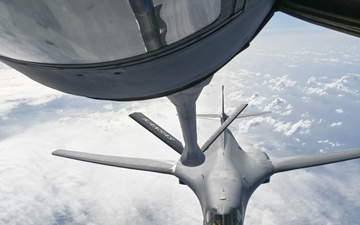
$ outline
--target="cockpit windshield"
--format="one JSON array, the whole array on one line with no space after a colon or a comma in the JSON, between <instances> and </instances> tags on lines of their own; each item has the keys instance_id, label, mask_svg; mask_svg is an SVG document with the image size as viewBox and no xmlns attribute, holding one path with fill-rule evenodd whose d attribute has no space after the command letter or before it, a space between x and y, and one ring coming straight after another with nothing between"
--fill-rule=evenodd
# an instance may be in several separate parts
<instances>
[{"instance_id":1,"label":"cockpit windshield","mask_svg":"<svg viewBox=\"0 0 360 225\"><path fill-rule=\"evenodd\" d=\"M34 62L63 64L103 62L124 59L143 54L169 45L193 34L212 23L219 17L221 10L221 0L128 0L78 1L69 0L57 1L40 0L32 1L12 0L10 1L0 1L0 55L10 58Z\"/></svg>"},{"instance_id":2,"label":"cockpit windshield","mask_svg":"<svg viewBox=\"0 0 360 225\"><path fill-rule=\"evenodd\" d=\"M206 224L209 225L240 225L242 220L241 214L239 210L235 210L233 209L232 208L231 213L223 215L216 214L216 210L214 208L213 210L209 210L206 216Z\"/></svg>"}]
</instances>

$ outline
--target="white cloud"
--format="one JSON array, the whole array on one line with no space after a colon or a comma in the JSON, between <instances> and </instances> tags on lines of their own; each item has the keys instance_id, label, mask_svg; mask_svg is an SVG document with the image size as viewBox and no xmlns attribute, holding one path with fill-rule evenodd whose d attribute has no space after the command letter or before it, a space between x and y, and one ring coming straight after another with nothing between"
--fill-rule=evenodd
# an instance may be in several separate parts
<instances>
[{"instance_id":1,"label":"white cloud","mask_svg":"<svg viewBox=\"0 0 360 225\"><path fill-rule=\"evenodd\" d=\"M275 78L270 80L269 82L271 85L269 87L270 89L275 90L280 92L284 90L285 88L292 87L296 84L296 81L294 80L289 79L288 75L286 75L281 77L277 77Z\"/></svg>"},{"instance_id":2,"label":"white cloud","mask_svg":"<svg viewBox=\"0 0 360 225\"><path fill-rule=\"evenodd\" d=\"M308 89L307 87L307 94L316 94L321 96L329 94L325 91L325 89L323 88L318 88L320 87L313 88L309 87Z\"/></svg>"},{"instance_id":3,"label":"white cloud","mask_svg":"<svg viewBox=\"0 0 360 225\"><path fill-rule=\"evenodd\" d=\"M310 131L310 129L309 129L312 123L310 120L301 120L299 121L291 126L291 127L285 134L285 135L290 136L295 134L296 133L301 133L299 134L305 133L309 133Z\"/></svg>"},{"instance_id":4,"label":"white cloud","mask_svg":"<svg viewBox=\"0 0 360 225\"><path fill-rule=\"evenodd\" d=\"M278 109L287 102L286 101L286 100L283 99L279 97L276 97L273 101L266 106L265 106L264 110L269 111L275 111L273 110Z\"/></svg>"},{"instance_id":5,"label":"white cloud","mask_svg":"<svg viewBox=\"0 0 360 225\"><path fill-rule=\"evenodd\" d=\"M319 140L318 143L325 144L327 144L331 146L332 147L337 147L345 145L343 143L328 141L330 140Z\"/></svg>"},{"instance_id":6,"label":"white cloud","mask_svg":"<svg viewBox=\"0 0 360 225\"><path fill-rule=\"evenodd\" d=\"M336 109L335 112L340 114L344 112L342 109Z\"/></svg>"},{"instance_id":7,"label":"white cloud","mask_svg":"<svg viewBox=\"0 0 360 225\"><path fill-rule=\"evenodd\" d=\"M330 80L328 77L322 77L318 79L315 77L310 77L307 83L316 85L316 87L310 87L306 88L306 93L308 94L327 95L329 91L334 90L340 91L341 92L350 94L355 96L359 95L359 91L350 87L350 83L349 81L350 75L345 75L339 78L333 79ZM341 94L338 95L341 96Z\"/></svg>"},{"instance_id":8,"label":"white cloud","mask_svg":"<svg viewBox=\"0 0 360 225\"><path fill-rule=\"evenodd\" d=\"M342 124L342 122L335 122L331 124L332 127L341 126Z\"/></svg>"},{"instance_id":9,"label":"white cloud","mask_svg":"<svg viewBox=\"0 0 360 225\"><path fill-rule=\"evenodd\" d=\"M9 112L20 104L35 105L45 104L65 95L63 93L54 90L43 86L27 78L19 79L16 78L20 76L25 76L12 69L8 68L9 69L1 69L0 72L2 73L0 77L1 88L0 89L0 117L4 117ZM37 91L33 92L35 88Z\"/></svg>"}]
</instances>

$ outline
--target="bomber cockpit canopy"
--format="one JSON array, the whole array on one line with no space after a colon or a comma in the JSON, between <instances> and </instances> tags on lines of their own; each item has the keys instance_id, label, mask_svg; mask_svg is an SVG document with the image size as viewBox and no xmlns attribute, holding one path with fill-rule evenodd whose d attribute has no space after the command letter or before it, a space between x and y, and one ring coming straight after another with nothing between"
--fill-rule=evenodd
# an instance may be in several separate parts
<instances>
[{"instance_id":1,"label":"bomber cockpit canopy","mask_svg":"<svg viewBox=\"0 0 360 225\"><path fill-rule=\"evenodd\" d=\"M211 209L213 210L209 210L206 215L206 225L241 225L242 223L242 218L241 214L239 210L231 209L229 214L225 214L221 215L216 213L216 209Z\"/></svg>"}]
</instances>

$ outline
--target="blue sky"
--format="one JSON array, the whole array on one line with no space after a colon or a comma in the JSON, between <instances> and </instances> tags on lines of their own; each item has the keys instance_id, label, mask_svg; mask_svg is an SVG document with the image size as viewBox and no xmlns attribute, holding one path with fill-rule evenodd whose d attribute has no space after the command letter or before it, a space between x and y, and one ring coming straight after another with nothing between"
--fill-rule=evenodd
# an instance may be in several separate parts
<instances>
[{"instance_id":1,"label":"blue sky","mask_svg":"<svg viewBox=\"0 0 360 225\"><path fill-rule=\"evenodd\" d=\"M177 179L168 176L99 166L53 157L50 152L59 148L115 155L176 160L179 156L126 116L135 111L142 111L181 140L181 133L174 108L166 98L145 101L120 103L94 100L64 94L36 83L8 68L4 67L0 70L0 180L0 224L202 224L199 202L187 187L179 185ZM360 39L312 25L277 13L248 49L235 58L215 75L210 85L205 88L198 102L198 113L220 112L220 97L221 85L225 85L227 110L230 111L243 102L249 102L248 111L271 110L273 114L236 121L230 128L242 147L249 152L256 147L265 151L272 157L278 157L336 151L359 147L360 120L357 114L360 109ZM359 160L345 163L275 175L269 184L261 186L255 193L249 205L245 224L357 224L360 193ZM205 141L218 126L218 122L198 120L199 143Z\"/></svg>"}]
</instances>

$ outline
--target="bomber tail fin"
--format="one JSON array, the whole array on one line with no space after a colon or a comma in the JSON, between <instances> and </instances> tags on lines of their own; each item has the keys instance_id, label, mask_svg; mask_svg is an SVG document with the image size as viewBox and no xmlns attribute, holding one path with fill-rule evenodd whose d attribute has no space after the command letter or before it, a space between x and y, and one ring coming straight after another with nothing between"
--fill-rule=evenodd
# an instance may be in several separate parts
<instances>
[{"instance_id":1,"label":"bomber tail fin","mask_svg":"<svg viewBox=\"0 0 360 225\"><path fill-rule=\"evenodd\" d=\"M221 113L220 115L214 114L197 114L197 116L201 118L212 119L216 119L220 118L221 122L221 125L204 144L201 149L202 151L206 151L209 146L220 136L222 132L224 132L227 127L236 119L248 117L253 116L257 116L266 114L271 113L270 111L247 113L241 114L244 109L248 106L248 104L244 104L240 105L229 117L225 112L224 93L224 86L222 86L222 96Z\"/></svg>"},{"instance_id":2,"label":"bomber tail fin","mask_svg":"<svg viewBox=\"0 0 360 225\"><path fill-rule=\"evenodd\" d=\"M220 117L221 123L221 124L225 122L229 116L225 113L224 93L224 85L222 85L222 93L221 114L197 114L197 117L205 119L212 119L210 120L219 119ZM271 113L271 111L263 111L263 112L245 113L243 113L237 116L235 119L244 118L254 116L258 116Z\"/></svg>"},{"instance_id":3,"label":"bomber tail fin","mask_svg":"<svg viewBox=\"0 0 360 225\"><path fill-rule=\"evenodd\" d=\"M196 116L199 118L214 120L217 120L222 117L218 114L197 114Z\"/></svg>"},{"instance_id":4,"label":"bomber tail fin","mask_svg":"<svg viewBox=\"0 0 360 225\"><path fill-rule=\"evenodd\" d=\"M233 121L247 106L247 104L243 104L238 107L237 108L225 122L223 123L222 124L212 135L204 144L201 148L202 151L206 151L206 150L220 135Z\"/></svg>"},{"instance_id":5,"label":"bomber tail fin","mask_svg":"<svg viewBox=\"0 0 360 225\"><path fill-rule=\"evenodd\" d=\"M254 116L258 116L268 114L272 112L270 111L265 111L261 112L247 113L240 114L236 119L250 117Z\"/></svg>"},{"instance_id":6,"label":"bomber tail fin","mask_svg":"<svg viewBox=\"0 0 360 225\"><path fill-rule=\"evenodd\" d=\"M246 118L247 117L258 116L268 114L272 112L270 111L263 111L261 112L247 113L243 113L237 116L236 119ZM217 120L220 118L221 120L221 116L218 114L197 114L197 117L204 119Z\"/></svg>"}]
</instances>

